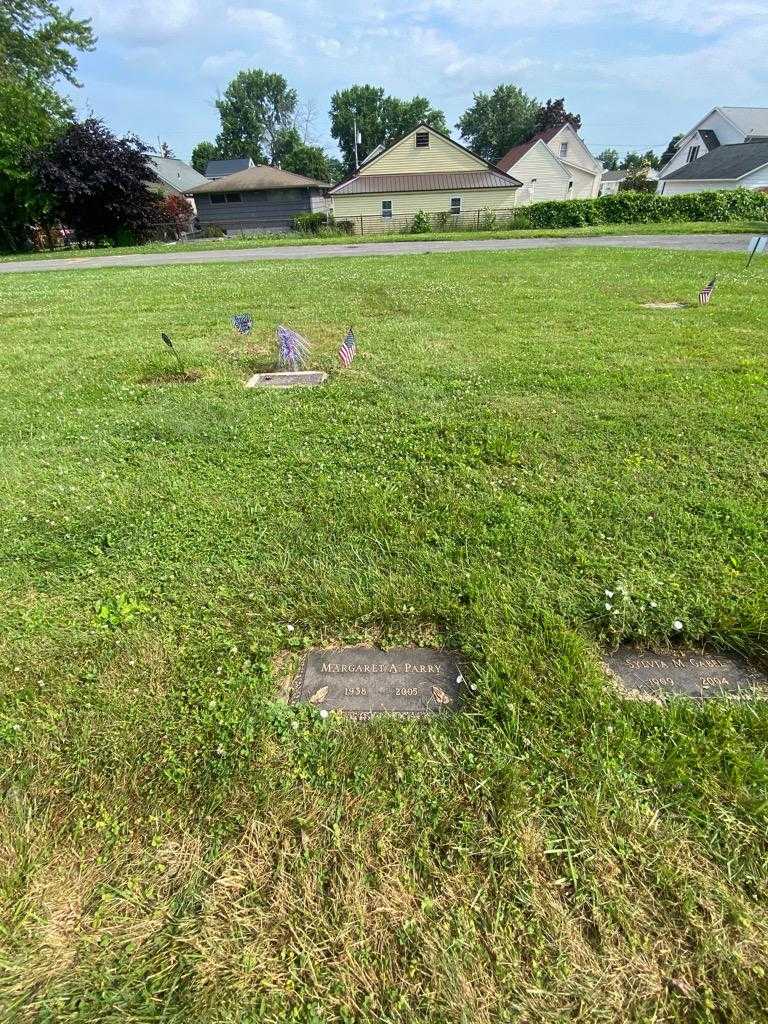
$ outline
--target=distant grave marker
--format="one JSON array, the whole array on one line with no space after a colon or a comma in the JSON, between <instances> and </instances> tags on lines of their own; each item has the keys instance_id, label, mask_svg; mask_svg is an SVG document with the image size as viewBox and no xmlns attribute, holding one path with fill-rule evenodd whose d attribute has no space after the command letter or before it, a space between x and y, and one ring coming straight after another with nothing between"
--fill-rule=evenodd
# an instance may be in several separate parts
<instances>
[{"instance_id":1,"label":"distant grave marker","mask_svg":"<svg viewBox=\"0 0 768 1024\"><path fill-rule=\"evenodd\" d=\"M322 384L327 378L327 373L320 371L274 371L254 374L245 384L245 388L255 388L259 387L283 389L294 387L310 387Z\"/></svg>"},{"instance_id":2,"label":"distant grave marker","mask_svg":"<svg viewBox=\"0 0 768 1024\"><path fill-rule=\"evenodd\" d=\"M689 651L659 652L623 647L602 659L609 674L617 680L625 690L656 697L671 696L685 696L697 699L705 699L721 696L768 696L768 677L738 656Z\"/></svg>"},{"instance_id":3,"label":"distant grave marker","mask_svg":"<svg viewBox=\"0 0 768 1024\"><path fill-rule=\"evenodd\" d=\"M291 702L308 702L321 711L340 711L347 717L357 720L367 720L382 713L408 718L455 710L460 705L464 682L457 656L447 651L425 648L396 648L384 651L369 647L353 647L331 650L315 650L308 652L292 688Z\"/></svg>"},{"instance_id":4,"label":"distant grave marker","mask_svg":"<svg viewBox=\"0 0 768 1024\"><path fill-rule=\"evenodd\" d=\"M688 308L689 303L677 302L648 302L642 304L643 308L654 309L679 309Z\"/></svg>"}]
</instances>

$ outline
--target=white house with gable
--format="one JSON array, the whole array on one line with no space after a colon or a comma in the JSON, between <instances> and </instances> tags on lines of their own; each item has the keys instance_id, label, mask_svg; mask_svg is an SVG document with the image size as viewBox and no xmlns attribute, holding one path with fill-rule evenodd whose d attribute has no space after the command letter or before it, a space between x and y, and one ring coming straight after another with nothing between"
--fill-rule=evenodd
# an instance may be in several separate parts
<instances>
[{"instance_id":1,"label":"white house with gable","mask_svg":"<svg viewBox=\"0 0 768 1024\"><path fill-rule=\"evenodd\" d=\"M713 109L695 125L678 144L674 156L658 173L661 180L721 146L752 142L768 141L768 107L744 107L718 106Z\"/></svg>"},{"instance_id":2,"label":"white house with gable","mask_svg":"<svg viewBox=\"0 0 768 1024\"><path fill-rule=\"evenodd\" d=\"M497 166L506 173L512 174L523 183L518 202L524 203L553 200L596 197L599 193L603 171L602 164L594 158L571 124L565 124L534 136L526 142L514 147L499 160Z\"/></svg>"}]
</instances>

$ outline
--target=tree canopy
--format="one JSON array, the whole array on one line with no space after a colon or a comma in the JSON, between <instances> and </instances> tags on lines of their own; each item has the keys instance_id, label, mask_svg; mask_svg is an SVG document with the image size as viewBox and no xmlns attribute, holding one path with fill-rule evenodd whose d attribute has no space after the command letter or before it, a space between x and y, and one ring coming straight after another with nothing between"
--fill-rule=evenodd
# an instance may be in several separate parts
<instances>
[{"instance_id":1,"label":"tree canopy","mask_svg":"<svg viewBox=\"0 0 768 1024\"><path fill-rule=\"evenodd\" d=\"M356 85L332 94L330 107L331 135L338 143L346 173L350 173L355 169L354 120L362 140L357 148L360 161L379 144L387 146L422 123L427 123L437 130L448 134L448 128L443 111L433 108L428 98L417 96L407 100L386 95L383 88L370 85Z\"/></svg>"},{"instance_id":2,"label":"tree canopy","mask_svg":"<svg viewBox=\"0 0 768 1024\"><path fill-rule=\"evenodd\" d=\"M280 74L256 68L239 72L216 103L222 125L216 140L216 146L222 158L250 157L256 163L277 163L280 135L292 126L298 100L297 91L289 87L285 78Z\"/></svg>"},{"instance_id":3,"label":"tree canopy","mask_svg":"<svg viewBox=\"0 0 768 1024\"><path fill-rule=\"evenodd\" d=\"M42 190L49 198L49 215L70 227L80 242L115 241L123 239L143 240L159 220L160 199L150 186L158 180L148 158L151 150L133 135L118 139L96 118L89 118L81 123L72 123L61 137L56 139L36 160L36 173Z\"/></svg>"},{"instance_id":4,"label":"tree canopy","mask_svg":"<svg viewBox=\"0 0 768 1024\"><path fill-rule=\"evenodd\" d=\"M501 84L490 94L482 92L473 94L473 103L461 116L456 126L471 149L489 161L496 162L511 148L530 138L534 131L537 117L541 108L538 100L525 94L519 87L511 84Z\"/></svg>"},{"instance_id":5,"label":"tree canopy","mask_svg":"<svg viewBox=\"0 0 768 1024\"><path fill-rule=\"evenodd\" d=\"M685 136L681 133L680 133L673 136L659 159L659 167L665 166L672 158L675 154L679 143Z\"/></svg>"},{"instance_id":6,"label":"tree canopy","mask_svg":"<svg viewBox=\"0 0 768 1024\"><path fill-rule=\"evenodd\" d=\"M76 86L77 51L92 50L95 40L88 20L78 20L63 12L50 0L2 0L0 7L0 227L3 243L14 249L23 243L26 225L42 212L45 203L31 169L32 154L62 132L72 114L71 105L56 90L57 83L62 80Z\"/></svg>"},{"instance_id":7,"label":"tree canopy","mask_svg":"<svg viewBox=\"0 0 768 1024\"><path fill-rule=\"evenodd\" d=\"M617 150L612 148L607 148L597 155L596 159L603 164L604 169L608 171L616 171L619 167L619 154Z\"/></svg>"},{"instance_id":8,"label":"tree canopy","mask_svg":"<svg viewBox=\"0 0 768 1024\"><path fill-rule=\"evenodd\" d=\"M200 174L205 174L206 168L209 160L221 159L218 148L213 142L207 141L202 141L196 145L192 151L191 160L191 164Z\"/></svg>"},{"instance_id":9,"label":"tree canopy","mask_svg":"<svg viewBox=\"0 0 768 1024\"><path fill-rule=\"evenodd\" d=\"M532 134L542 133L551 129L561 127L566 124L571 124L577 132L582 123L580 115L566 112L564 97L557 99L548 99L545 103L540 105L537 112Z\"/></svg>"}]
</instances>

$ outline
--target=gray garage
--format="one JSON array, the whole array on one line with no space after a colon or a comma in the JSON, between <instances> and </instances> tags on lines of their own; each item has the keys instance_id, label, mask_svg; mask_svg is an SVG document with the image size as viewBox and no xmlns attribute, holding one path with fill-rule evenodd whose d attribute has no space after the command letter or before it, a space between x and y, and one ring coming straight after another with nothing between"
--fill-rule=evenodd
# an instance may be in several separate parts
<instances>
[{"instance_id":1,"label":"gray garage","mask_svg":"<svg viewBox=\"0 0 768 1024\"><path fill-rule=\"evenodd\" d=\"M189 195L194 198L197 208L197 219L202 230L209 224L217 225L229 234L256 231L286 232L290 227L292 219L299 213L326 212L328 208L327 192L331 185L271 166L258 165L198 186L190 190Z\"/></svg>"}]
</instances>

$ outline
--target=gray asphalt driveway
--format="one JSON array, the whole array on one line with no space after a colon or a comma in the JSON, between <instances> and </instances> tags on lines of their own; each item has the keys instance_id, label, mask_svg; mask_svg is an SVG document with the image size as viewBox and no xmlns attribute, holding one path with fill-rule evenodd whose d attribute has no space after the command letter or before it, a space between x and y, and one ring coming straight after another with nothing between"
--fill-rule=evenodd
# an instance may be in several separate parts
<instances>
[{"instance_id":1,"label":"gray asphalt driveway","mask_svg":"<svg viewBox=\"0 0 768 1024\"><path fill-rule=\"evenodd\" d=\"M656 235L625 235L586 237L483 239L388 242L349 244L280 246L232 250L208 250L90 257L84 256L56 259L0 262L0 273L27 273L31 272L176 265L185 264L245 262L263 260L318 259L353 256L387 256L435 253L585 247L611 247L726 252L744 252L750 235L741 234L699 234L683 235L660 234Z\"/></svg>"}]
</instances>

